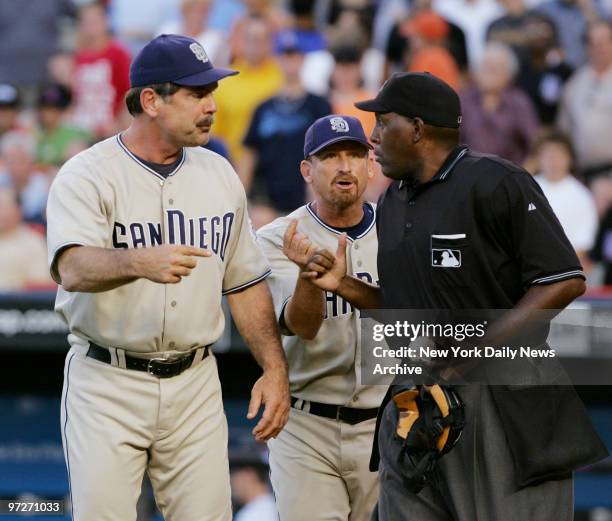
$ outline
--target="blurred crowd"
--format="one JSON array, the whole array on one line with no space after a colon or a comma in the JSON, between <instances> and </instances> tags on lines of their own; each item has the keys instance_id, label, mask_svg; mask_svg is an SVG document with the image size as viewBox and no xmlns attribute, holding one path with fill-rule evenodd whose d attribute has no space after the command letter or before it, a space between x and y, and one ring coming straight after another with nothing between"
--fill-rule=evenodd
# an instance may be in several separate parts
<instances>
[{"instance_id":1,"label":"blurred crowd","mask_svg":"<svg viewBox=\"0 0 612 521\"><path fill-rule=\"evenodd\" d=\"M522 165L537 179L589 274L591 284L612 284L612 0L19 0L0 0L0 273L0 292L51 286L46 267L45 238L45 208L48 189L59 166L79 151L128 127L130 119L123 98L129 87L129 61L150 38L163 33L185 34L201 42L215 65L236 68L241 74L223 81L215 96L218 108L209 147L231 160L250 197L251 218L256 228L305 203L310 197L299 173L305 129L316 119L331 112L358 116L368 134L374 126L373 115L356 110L353 103L373 96L389 74L399 71L428 71L444 79L460 93L463 109L462 138L473 150L496 154ZM366 194L374 201L388 184L373 161L375 175Z\"/></svg>"}]
</instances>

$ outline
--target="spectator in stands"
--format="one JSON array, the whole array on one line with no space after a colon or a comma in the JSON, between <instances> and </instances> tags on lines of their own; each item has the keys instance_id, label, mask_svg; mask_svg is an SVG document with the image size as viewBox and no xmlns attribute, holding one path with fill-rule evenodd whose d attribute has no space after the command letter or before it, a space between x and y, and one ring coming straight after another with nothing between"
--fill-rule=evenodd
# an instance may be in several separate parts
<instances>
[{"instance_id":1,"label":"spectator in stands","mask_svg":"<svg viewBox=\"0 0 612 521\"><path fill-rule=\"evenodd\" d=\"M514 49L520 63L520 69L517 78L517 83L529 96L537 111L540 122L547 126L554 123L563 85L573 72L573 68L564 59L563 54L558 47L556 24L543 13L528 7L525 0L503 0L502 3L506 10L505 14L492 22L487 31L487 40L505 43Z\"/></svg>"},{"instance_id":2,"label":"spectator in stands","mask_svg":"<svg viewBox=\"0 0 612 521\"><path fill-rule=\"evenodd\" d=\"M492 21L502 14L502 9L495 0L434 0L433 7L443 18L459 27L463 32L465 37L468 61L470 69L481 62L485 44L485 37L487 28Z\"/></svg>"},{"instance_id":3,"label":"spectator in stands","mask_svg":"<svg viewBox=\"0 0 612 521\"><path fill-rule=\"evenodd\" d=\"M77 49L75 54L74 93L76 100L74 119L77 125L93 132L100 137L105 137L119 130L122 126L116 119L122 114L127 114L123 97L129 88L129 68L131 59L126 49L115 40L111 39L105 7L100 3L94 2L81 6L78 13L77 38Z\"/></svg>"},{"instance_id":4,"label":"spectator in stands","mask_svg":"<svg viewBox=\"0 0 612 521\"><path fill-rule=\"evenodd\" d=\"M333 113L353 116L360 120L366 135L370 135L375 125L375 114L362 111L356 108L354 104L373 97L373 93L364 88L361 70L362 51L355 46L346 44L332 49L335 64L331 79L331 88L329 96Z\"/></svg>"},{"instance_id":5,"label":"spectator in stands","mask_svg":"<svg viewBox=\"0 0 612 521\"><path fill-rule=\"evenodd\" d=\"M424 10L416 13L406 22L402 26L402 34L408 38L409 43L406 55L406 70L412 72L429 72L439 77L456 90L460 88L460 74L458 66L452 55L445 46L450 30L448 23L438 14L431 10Z\"/></svg>"},{"instance_id":6,"label":"spectator in stands","mask_svg":"<svg viewBox=\"0 0 612 521\"><path fill-rule=\"evenodd\" d=\"M600 21L590 25L587 36L587 41L589 61L574 74L567 83L562 96L558 120L559 127L571 137L577 156L578 164L588 181L598 172L612 169L612 148L611 143L612 125L612 26L609 22Z\"/></svg>"},{"instance_id":7,"label":"spectator in stands","mask_svg":"<svg viewBox=\"0 0 612 521\"><path fill-rule=\"evenodd\" d=\"M328 49L329 43L326 36L318 29L315 16L315 3L310 0L289 0L288 7L293 20L292 26L297 35L300 42L300 46L305 52L305 57L301 73L301 82L305 89L314 94L327 96L329 88L329 80L334 64L332 56Z\"/></svg>"},{"instance_id":8,"label":"spectator in stands","mask_svg":"<svg viewBox=\"0 0 612 521\"><path fill-rule=\"evenodd\" d=\"M378 5L373 22L373 29L372 46L379 51L386 52L392 32L397 27L397 23L406 18L413 8L413 4L409 5L405 0L379 0ZM427 0L430 4L432 0Z\"/></svg>"},{"instance_id":9,"label":"spectator in stands","mask_svg":"<svg viewBox=\"0 0 612 521\"><path fill-rule=\"evenodd\" d=\"M48 84L41 89L37 102L39 127L37 134L37 160L39 164L54 167L59 167L72 156L88 147L92 136L86 131L70 124L67 120L72 99L71 90L59 84Z\"/></svg>"},{"instance_id":10,"label":"spectator in stands","mask_svg":"<svg viewBox=\"0 0 612 521\"><path fill-rule=\"evenodd\" d=\"M525 24L524 28L529 37L525 42L524 53L518 80L518 85L528 94L536 109L541 123L546 126L551 126L555 123L563 87L573 72L572 66L565 61L563 53L559 48L554 25L541 21L536 18L530 18Z\"/></svg>"},{"instance_id":11,"label":"spectator in stands","mask_svg":"<svg viewBox=\"0 0 612 521\"><path fill-rule=\"evenodd\" d=\"M291 23L291 19L287 12L282 9L278 8L272 0L242 0L247 10L244 14L234 22L230 35L231 61L247 60L246 53L249 53L248 44L248 40L243 37L243 35L249 25L252 18L259 18L265 21L272 37L282 30L290 27Z\"/></svg>"},{"instance_id":12,"label":"spectator in stands","mask_svg":"<svg viewBox=\"0 0 612 521\"><path fill-rule=\"evenodd\" d=\"M603 15L603 11L598 6L595 0L546 0L538 4L535 8L550 18L556 25L562 49L569 64L575 69L584 64L586 57L584 43L584 37L587 31L587 26Z\"/></svg>"},{"instance_id":13,"label":"spectator in stands","mask_svg":"<svg viewBox=\"0 0 612 521\"><path fill-rule=\"evenodd\" d=\"M505 13L490 24L487 30L487 40L501 42L511 47L519 59L522 69L527 66L531 58L529 48L533 39L544 36L554 39L556 34L556 28L554 22L542 13L528 7L525 0L501 0L500 2L505 9Z\"/></svg>"},{"instance_id":14,"label":"spectator in stands","mask_svg":"<svg viewBox=\"0 0 612 521\"><path fill-rule=\"evenodd\" d=\"M325 50L327 46L325 37L322 32L318 30L315 22L314 9L314 2L311 0L289 0L289 11L293 18L293 30L298 40L300 48L306 53L310 53ZM276 36L278 41L279 35Z\"/></svg>"},{"instance_id":15,"label":"spectator in stands","mask_svg":"<svg viewBox=\"0 0 612 521\"><path fill-rule=\"evenodd\" d=\"M122 44L134 55L150 40L155 36L157 30L163 22L177 17L179 0L112 0L108 2L109 8L109 20L113 33Z\"/></svg>"},{"instance_id":16,"label":"spectator in stands","mask_svg":"<svg viewBox=\"0 0 612 521\"><path fill-rule=\"evenodd\" d=\"M163 24L159 27L158 34L177 34L187 36L196 40L203 46L212 62L217 66L225 66L229 63L230 51L227 42L227 37L222 31L212 28L208 25L208 21L212 6L212 0L180 0L180 16L178 19L169 21Z\"/></svg>"},{"instance_id":17,"label":"spectator in stands","mask_svg":"<svg viewBox=\"0 0 612 521\"><path fill-rule=\"evenodd\" d=\"M7 83L0 83L0 141L2 136L9 132L17 130L20 127L18 122L20 106L20 98L18 90L14 85Z\"/></svg>"},{"instance_id":18,"label":"spectator in stands","mask_svg":"<svg viewBox=\"0 0 612 521\"><path fill-rule=\"evenodd\" d=\"M369 0L331 0L328 16L327 38L331 46L349 43L357 46L363 51L369 46L371 38L371 6Z\"/></svg>"},{"instance_id":19,"label":"spectator in stands","mask_svg":"<svg viewBox=\"0 0 612 521\"><path fill-rule=\"evenodd\" d=\"M608 170L600 172L593 178L589 180L588 185L594 197L598 215L601 220L612 207L612 168Z\"/></svg>"},{"instance_id":20,"label":"spectator in stands","mask_svg":"<svg viewBox=\"0 0 612 521\"><path fill-rule=\"evenodd\" d=\"M285 31L279 34L278 45L278 61L284 74L284 84L276 95L265 101L256 108L244 141L244 148L240 163L239 174L247 192L253 192L256 203L251 205L250 212L254 227L258 228L272 221L280 214L287 214L305 203L305 186L299 167L303 154L304 135L307 129L316 119L331 113L331 106L325 98L306 92L300 81L300 73L304 60L305 49L295 31Z\"/></svg>"},{"instance_id":21,"label":"spectator in stands","mask_svg":"<svg viewBox=\"0 0 612 521\"><path fill-rule=\"evenodd\" d=\"M245 14L246 10L245 6L242 0L214 0L210 18L210 26L221 31L226 35L229 35L234 24L239 19Z\"/></svg>"},{"instance_id":22,"label":"spectator in stands","mask_svg":"<svg viewBox=\"0 0 612 521\"><path fill-rule=\"evenodd\" d=\"M64 17L72 15L73 9L73 4L71 0L0 0L0 82L8 81L20 87L32 87L47 79L46 63L58 46L61 22Z\"/></svg>"},{"instance_id":23,"label":"spectator in stands","mask_svg":"<svg viewBox=\"0 0 612 521\"><path fill-rule=\"evenodd\" d=\"M58 84L72 91L72 87L74 78L74 71L75 65L73 53L68 51L59 51L50 57L47 66L49 78L49 82Z\"/></svg>"},{"instance_id":24,"label":"spectator in stands","mask_svg":"<svg viewBox=\"0 0 612 521\"><path fill-rule=\"evenodd\" d=\"M598 225L598 218L594 200L589 190L572 175L573 152L571 143L568 137L558 132L550 132L541 137L536 144L536 154L538 166L537 174L535 178L545 195L584 267L588 262L588 253L593 246Z\"/></svg>"},{"instance_id":25,"label":"spectator in stands","mask_svg":"<svg viewBox=\"0 0 612 521\"><path fill-rule=\"evenodd\" d=\"M270 491L268 480L268 469L263 463L246 461L232 464L232 468L230 476L232 493L234 501L241 506L233 521L278 521L278 515L274 498Z\"/></svg>"},{"instance_id":26,"label":"spectator in stands","mask_svg":"<svg viewBox=\"0 0 612 521\"><path fill-rule=\"evenodd\" d=\"M447 34L443 35L438 34L438 39L441 35L444 48L449 52L460 71L466 71L468 66L465 36L462 30L456 25L443 18L432 9L432 0L416 0L413 4L409 15L404 16L402 21L396 24L390 32L386 47L387 69L387 76L391 73L397 71L404 71L406 67L406 56L409 51L411 31L414 27L413 19L421 20L421 27L423 22L428 22L429 33L442 30ZM440 29L441 25L432 15L439 17L447 28Z\"/></svg>"},{"instance_id":27,"label":"spectator in stands","mask_svg":"<svg viewBox=\"0 0 612 521\"><path fill-rule=\"evenodd\" d=\"M386 77L384 55L378 50L371 47L372 15L373 3L366 0L332 0L326 35L329 49L347 46L356 46L362 54L361 65L361 74L366 88L376 92ZM320 68L319 76L328 84L334 67L334 59L330 52L328 56L329 62L325 63L322 57L319 64ZM311 75L318 73L314 70ZM328 94L327 90L321 92Z\"/></svg>"},{"instance_id":28,"label":"spectator in stands","mask_svg":"<svg viewBox=\"0 0 612 521\"><path fill-rule=\"evenodd\" d=\"M0 172L0 187L11 187L16 191L21 202L24 221L41 224L45 222L45 211L49 185L49 180L46 175L38 171L35 166L36 148L36 142L30 135L16 131L5 134L0 144L0 160L4 168Z\"/></svg>"},{"instance_id":29,"label":"spectator in stands","mask_svg":"<svg viewBox=\"0 0 612 521\"><path fill-rule=\"evenodd\" d=\"M34 231L22 222L22 215L16 191L12 188L5 186L0 186L0 253L0 292L20 290L30 286L50 285L51 281L47 264L46 244L43 236Z\"/></svg>"},{"instance_id":30,"label":"spectator in stands","mask_svg":"<svg viewBox=\"0 0 612 521\"><path fill-rule=\"evenodd\" d=\"M612 207L610 207L601 221L597 234L594 246L590 253L590 261L601 263L603 268L603 277L602 284L607 285L612 285Z\"/></svg>"},{"instance_id":31,"label":"spectator in stands","mask_svg":"<svg viewBox=\"0 0 612 521\"><path fill-rule=\"evenodd\" d=\"M497 42L490 42L487 46L482 60L476 71L475 85L467 88L461 93L461 101L463 118L461 128L463 141L477 151L495 154L519 164L523 162L535 139L538 129L537 115L530 100L523 91L512 85L519 68L518 60L512 50L504 44Z\"/></svg>"},{"instance_id":32,"label":"spectator in stands","mask_svg":"<svg viewBox=\"0 0 612 521\"><path fill-rule=\"evenodd\" d=\"M283 73L273 55L273 34L267 22L262 18L252 18L242 25L244 30L241 34L244 50L244 59L234 62L231 67L241 73L224 81L224 88L214 92L218 110L215 116L215 123L213 132L225 141L229 149L232 160L235 164L240 164L242 148L242 141L248 128L254 110L259 103L276 93L283 84Z\"/></svg>"},{"instance_id":33,"label":"spectator in stands","mask_svg":"<svg viewBox=\"0 0 612 521\"><path fill-rule=\"evenodd\" d=\"M356 46L344 44L333 49L332 53L335 60L335 66L331 78L331 88L329 97L332 107L332 113L354 116L361 122L366 136L370 136L375 124L375 117L374 113L358 110L353 104L373 97L373 93L364 88L362 78L362 53ZM370 171L372 175L368 182L365 194L367 200L376 201L381 193L388 187L389 180L383 176L379 165L373 158L373 153L370 153Z\"/></svg>"}]
</instances>

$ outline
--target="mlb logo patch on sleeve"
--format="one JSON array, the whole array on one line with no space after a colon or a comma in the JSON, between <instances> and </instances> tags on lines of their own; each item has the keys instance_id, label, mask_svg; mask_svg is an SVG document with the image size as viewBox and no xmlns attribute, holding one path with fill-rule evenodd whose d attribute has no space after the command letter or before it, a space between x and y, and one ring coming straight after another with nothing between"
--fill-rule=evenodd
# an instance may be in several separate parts
<instances>
[{"instance_id":1,"label":"mlb logo patch on sleeve","mask_svg":"<svg viewBox=\"0 0 612 521\"><path fill-rule=\"evenodd\" d=\"M457 268L461 267L461 251L457 249L432 249L432 267L447 268Z\"/></svg>"}]
</instances>

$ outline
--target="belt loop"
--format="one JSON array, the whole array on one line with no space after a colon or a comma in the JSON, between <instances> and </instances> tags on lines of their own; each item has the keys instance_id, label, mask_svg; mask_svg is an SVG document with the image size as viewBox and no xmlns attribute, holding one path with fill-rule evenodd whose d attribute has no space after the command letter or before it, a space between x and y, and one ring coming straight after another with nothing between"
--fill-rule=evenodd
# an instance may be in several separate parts
<instances>
[{"instance_id":1,"label":"belt loop","mask_svg":"<svg viewBox=\"0 0 612 521\"><path fill-rule=\"evenodd\" d=\"M110 365L111 365L118 368L119 364L117 353L117 349L113 347L108 347L108 352L109 350L111 360L110 361Z\"/></svg>"},{"instance_id":2,"label":"belt loop","mask_svg":"<svg viewBox=\"0 0 612 521\"><path fill-rule=\"evenodd\" d=\"M126 358L125 349L115 348L117 361L120 368L126 369Z\"/></svg>"},{"instance_id":3,"label":"belt loop","mask_svg":"<svg viewBox=\"0 0 612 521\"><path fill-rule=\"evenodd\" d=\"M198 347L196 351L190 367L195 367L198 363L202 361L206 347Z\"/></svg>"}]
</instances>

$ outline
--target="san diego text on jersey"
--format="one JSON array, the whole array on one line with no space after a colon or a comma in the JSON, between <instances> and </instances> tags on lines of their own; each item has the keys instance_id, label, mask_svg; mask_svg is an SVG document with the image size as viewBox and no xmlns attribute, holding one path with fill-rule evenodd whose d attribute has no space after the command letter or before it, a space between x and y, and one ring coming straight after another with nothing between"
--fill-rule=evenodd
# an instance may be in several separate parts
<instances>
[{"instance_id":1,"label":"san diego text on jersey","mask_svg":"<svg viewBox=\"0 0 612 521\"><path fill-rule=\"evenodd\" d=\"M228 212L223 215L203 216L188 218L181 210L173 209L168 209L165 213L164 223L146 222L136 222L124 223L115 221L113 232L113 247L118 248L133 248L157 246L164 243L163 239L165 235L169 244L178 244L189 245L210 250L223 260L230 237L235 216L234 212Z\"/></svg>"}]
</instances>

